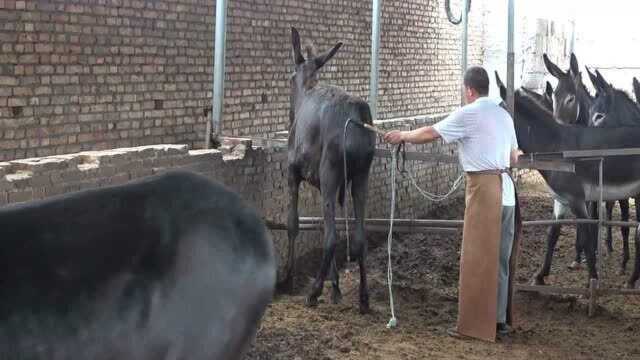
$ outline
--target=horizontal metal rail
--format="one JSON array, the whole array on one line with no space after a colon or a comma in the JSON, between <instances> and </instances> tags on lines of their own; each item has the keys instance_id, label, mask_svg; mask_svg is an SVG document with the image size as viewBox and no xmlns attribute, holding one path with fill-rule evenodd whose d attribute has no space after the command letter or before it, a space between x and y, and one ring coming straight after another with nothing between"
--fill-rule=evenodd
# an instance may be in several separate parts
<instances>
[{"instance_id":1,"label":"horizontal metal rail","mask_svg":"<svg viewBox=\"0 0 640 360\"><path fill-rule=\"evenodd\" d=\"M461 228L463 225L463 220L442 220L420 219L394 219L394 227L398 232L402 232L401 229L408 228L424 228L428 229L435 228ZM523 221L523 226L540 226L563 225L590 224L600 224L599 219L563 219L561 220L539 220ZM622 227L627 227L634 228L640 226L640 222L632 221L604 221L603 226ZM299 222L302 230L302 225L322 225L325 219L321 217L300 217ZM370 219L365 219L365 226L382 226L388 228L391 220L382 218L372 218ZM278 224L274 222L267 221L268 227L274 230L287 230L286 224ZM345 218L336 218L336 225L344 224ZM355 218L348 218L349 224L355 224ZM305 227L305 229L317 229L314 227Z\"/></svg>"},{"instance_id":2,"label":"horizontal metal rail","mask_svg":"<svg viewBox=\"0 0 640 360\"><path fill-rule=\"evenodd\" d=\"M548 285L540 285L514 284L515 290L522 292L534 292L542 294L565 295L580 295L588 297L593 290L588 288L564 287ZM607 288L598 288L594 291L599 295L640 295L640 289Z\"/></svg>"}]
</instances>

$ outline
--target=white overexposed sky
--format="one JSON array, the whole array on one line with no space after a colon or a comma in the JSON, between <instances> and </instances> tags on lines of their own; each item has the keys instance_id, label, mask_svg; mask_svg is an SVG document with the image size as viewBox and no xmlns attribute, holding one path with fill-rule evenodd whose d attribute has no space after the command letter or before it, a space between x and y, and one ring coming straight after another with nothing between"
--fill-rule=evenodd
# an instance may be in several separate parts
<instances>
[{"instance_id":1,"label":"white overexposed sky","mask_svg":"<svg viewBox=\"0 0 640 360\"><path fill-rule=\"evenodd\" d=\"M516 30L521 27L524 18L532 19L539 18L553 20L560 24L568 24L571 20L575 20L575 51L582 70L586 64L591 68L599 67L605 78L618 87L630 91L633 76L640 77L640 1L632 0L515 0L515 6ZM496 9L499 13L504 15L504 19L501 23L502 15L493 15L491 19L494 23L488 25L490 31L500 31L504 31L505 48L507 27L506 8L508 0L489 0L486 5L491 9ZM516 34L516 42L527 41ZM519 47L528 45L516 43L516 52ZM585 80L589 87L589 81Z\"/></svg>"}]
</instances>

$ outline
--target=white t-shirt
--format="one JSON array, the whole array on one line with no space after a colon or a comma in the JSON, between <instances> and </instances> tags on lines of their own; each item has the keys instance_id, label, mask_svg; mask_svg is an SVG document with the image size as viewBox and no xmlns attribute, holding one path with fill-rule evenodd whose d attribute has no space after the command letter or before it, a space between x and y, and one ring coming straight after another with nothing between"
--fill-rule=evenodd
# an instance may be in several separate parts
<instances>
[{"instance_id":1,"label":"white t-shirt","mask_svg":"<svg viewBox=\"0 0 640 360\"><path fill-rule=\"evenodd\" d=\"M499 106L492 100L486 97L481 97L472 103L460 108L433 126L446 143L457 142L460 162L465 171L477 171L503 169L510 168L510 155L512 150L518 147L513 121L509 113ZM513 183L507 174L502 174L502 199L503 206L515 206L515 189Z\"/></svg>"}]
</instances>

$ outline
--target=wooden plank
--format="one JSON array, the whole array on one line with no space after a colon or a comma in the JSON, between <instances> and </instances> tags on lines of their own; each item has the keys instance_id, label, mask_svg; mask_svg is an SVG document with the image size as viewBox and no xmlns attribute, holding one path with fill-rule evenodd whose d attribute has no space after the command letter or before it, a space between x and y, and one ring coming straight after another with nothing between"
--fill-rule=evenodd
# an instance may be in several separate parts
<instances>
[{"instance_id":1,"label":"wooden plank","mask_svg":"<svg viewBox=\"0 0 640 360\"><path fill-rule=\"evenodd\" d=\"M640 289L634 289L614 288L601 288L597 290L598 294L609 295L623 295L636 296L640 296Z\"/></svg>"},{"instance_id":2,"label":"wooden plank","mask_svg":"<svg viewBox=\"0 0 640 360\"><path fill-rule=\"evenodd\" d=\"M516 291L529 292L534 292L543 294L564 295L579 295L588 296L589 292L589 288L562 287L542 285L534 285L516 284L514 287Z\"/></svg>"},{"instance_id":3,"label":"wooden plank","mask_svg":"<svg viewBox=\"0 0 640 360\"><path fill-rule=\"evenodd\" d=\"M458 163L458 157L454 155L438 154L422 152L408 151L406 153L406 159L413 161L422 161L440 163ZM392 150L380 148L377 148L375 152L375 157L386 158L392 158L392 151L395 152L395 149Z\"/></svg>"}]
</instances>

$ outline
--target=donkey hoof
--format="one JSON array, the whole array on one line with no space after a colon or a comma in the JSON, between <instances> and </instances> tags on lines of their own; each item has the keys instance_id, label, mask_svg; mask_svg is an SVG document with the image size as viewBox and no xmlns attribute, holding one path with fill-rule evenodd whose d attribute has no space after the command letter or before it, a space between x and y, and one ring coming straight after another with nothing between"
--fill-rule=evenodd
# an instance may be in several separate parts
<instances>
[{"instance_id":1,"label":"donkey hoof","mask_svg":"<svg viewBox=\"0 0 640 360\"><path fill-rule=\"evenodd\" d=\"M539 275L536 275L531 281L531 285L542 286L540 285L545 285L544 277Z\"/></svg>"},{"instance_id":2,"label":"donkey hoof","mask_svg":"<svg viewBox=\"0 0 640 360\"><path fill-rule=\"evenodd\" d=\"M582 268L581 262L575 261L574 261L566 267L570 270L578 270Z\"/></svg>"},{"instance_id":3,"label":"donkey hoof","mask_svg":"<svg viewBox=\"0 0 640 360\"><path fill-rule=\"evenodd\" d=\"M360 298L360 303L359 308L360 314L364 315L365 314L369 314L371 310L370 309L369 300L368 295Z\"/></svg>"},{"instance_id":4,"label":"donkey hoof","mask_svg":"<svg viewBox=\"0 0 640 360\"><path fill-rule=\"evenodd\" d=\"M308 296L305 299L305 306L308 307L317 307L318 305L318 297Z\"/></svg>"},{"instance_id":5,"label":"donkey hoof","mask_svg":"<svg viewBox=\"0 0 640 360\"><path fill-rule=\"evenodd\" d=\"M332 292L331 299L332 303L335 305L340 304L343 298L343 297L340 291L339 290L335 290Z\"/></svg>"},{"instance_id":6,"label":"donkey hoof","mask_svg":"<svg viewBox=\"0 0 640 360\"><path fill-rule=\"evenodd\" d=\"M370 313L371 311L370 307L368 303L367 304L363 304L361 303L359 307L359 311L361 315L365 315Z\"/></svg>"},{"instance_id":7,"label":"donkey hoof","mask_svg":"<svg viewBox=\"0 0 640 360\"><path fill-rule=\"evenodd\" d=\"M293 277L290 276L284 280L279 284L278 289L281 292L287 294L292 294L294 289L294 281Z\"/></svg>"},{"instance_id":8,"label":"donkey hoof","mask_svg":"<svg viewBox=\"0 0 640 360\"><path fill-rule=\"evenodd\" d=\"M627 289L634 289L636 288L635 283L635 281L629 281L627 284Z\"/></svg>"}]
</instances>

